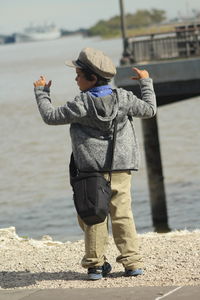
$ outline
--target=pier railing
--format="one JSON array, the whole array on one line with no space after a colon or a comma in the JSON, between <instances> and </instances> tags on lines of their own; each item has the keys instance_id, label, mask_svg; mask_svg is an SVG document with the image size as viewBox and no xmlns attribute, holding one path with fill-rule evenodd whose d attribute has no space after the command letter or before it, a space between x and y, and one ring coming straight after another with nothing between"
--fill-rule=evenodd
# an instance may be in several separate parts
<instances>
[{"instance_id":1,"label":"pier railing","mask_svg":"<svg viewBox=\"0 0 200 300\"><path fill-rule=\"evenodd\" d=\"M200 24L196 24L198 25L182 26L176 27L174 32L162 33L158 34L154 34L143 36L128 38L126 43L127 47L126 50L126 54L121 61L122 65L123 63L144 62L155 61L171 59L183 58L200 56Z\"/></svg>"}]
</instances>

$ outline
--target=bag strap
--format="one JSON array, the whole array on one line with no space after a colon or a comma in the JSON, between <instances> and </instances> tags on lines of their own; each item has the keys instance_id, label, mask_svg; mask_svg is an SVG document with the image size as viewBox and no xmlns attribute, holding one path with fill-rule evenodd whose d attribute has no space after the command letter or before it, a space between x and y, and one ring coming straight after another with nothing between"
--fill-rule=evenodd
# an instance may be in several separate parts
<instances>
[{"instance_id":1,"label":"bag strap","mask_svg":"<svg viewBox=\"0 0 200 300\"><path fill-rule=\"evenodd\" d=\"M114 154L116 142L117 130L117 117L115 117L114 121L114 125L113 138L112 142L111 155L111 159L109 171L110 180L111 182L111 173L113 169L114 158Z\"/></svg>"},{"instance_id":2,"label":"bag strap","mask_svg":"<svg viewBox=\"0 0 200 300\"><path fill-rule=\"evenodd\" d=\"M108 174L109 172L109 183L111 183L112 172L113 168L114 158L114 153L116 144L117 128L117 120L118 112L113 122L114 124L113 139L112 144L111 155L111 159L110 168ZM119 103L118 94L116 90L116 93L117 103Z\"/></svg>"}]
</instances>

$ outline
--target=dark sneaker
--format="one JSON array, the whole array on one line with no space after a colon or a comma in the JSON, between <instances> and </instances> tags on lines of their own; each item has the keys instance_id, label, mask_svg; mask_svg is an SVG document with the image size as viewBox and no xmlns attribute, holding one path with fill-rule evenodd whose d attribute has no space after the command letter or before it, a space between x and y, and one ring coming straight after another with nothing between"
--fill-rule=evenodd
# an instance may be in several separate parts
<instances>
[{"instance_id":1,"label":"dark sneaker","mask_svg":"<svg viewBox=\"0 0 200 300\"><path fill-rule=\"evenodd\" d=\"M103 266L98 267L94 267L88 268L88 279L91 280L97 280L101 279L106 276L107 276L107 275L111 270L112 269L111 265L107 262L105 262Z\"/></svg>"},{"instance_id":2,"label":"dark sneaker","mask_svg":"<svg viewBox=\"0 0 200 300\"><path fill-rule=\"evenodd\" d=\"M141 269L129 270L131 269L125 269L125 271L124 276L128 277L142 275L143 274L143 270Z\"/></svg>"}]
</instances>

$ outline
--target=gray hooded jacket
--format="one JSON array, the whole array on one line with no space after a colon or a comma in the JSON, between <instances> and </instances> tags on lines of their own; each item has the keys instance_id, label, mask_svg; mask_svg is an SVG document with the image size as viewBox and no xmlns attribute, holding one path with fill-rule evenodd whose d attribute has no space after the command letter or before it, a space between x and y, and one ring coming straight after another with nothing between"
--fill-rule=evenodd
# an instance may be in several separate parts
<instances>
[{"instance_id":1,"label":"gray hooded jacket","mask_svg":"<svg viewBox=\"0 0 200 300\"><path fill-rule=\"evenodd\" d=\"M67 101L65 105L55 108L51 103L48 87L35 87L35 94L39 110L45 123L52 125L71 124L70 128L70 132L72 144L72 149L75 161L79 170L84 171L108 171L110 166L113 131L113 121L117 115L117 135L114 158L113 170L138 170L139 164L139 150L132 119L133 117L146 118L150 118L154 116L156 112L156 100L153 88L152 79L148 78L139 80L141 89L142 99L138 99L132 92L118 88L110 95L99 98L93 96L88 92L84 92L77 96L73 100Z\"/></svg>"}]
</instances>

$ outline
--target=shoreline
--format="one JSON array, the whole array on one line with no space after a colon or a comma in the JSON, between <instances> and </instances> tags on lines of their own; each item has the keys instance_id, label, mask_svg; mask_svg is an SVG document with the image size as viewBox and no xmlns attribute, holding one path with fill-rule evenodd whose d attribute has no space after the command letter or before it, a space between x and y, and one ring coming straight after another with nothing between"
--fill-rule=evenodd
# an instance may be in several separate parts
<instances>
[{"instance_id":1,"label":"shoreline","mask_svg":"<svg viewBox=\"0 0 200 300\"><path fill-rule=\"evenodd\" d=\"M115 258L119 253L113 241L113 237L110 237L106 255L108 260L112 266L112 271L109 276L96 282L87 281L87 270L83 269L80 265L81 260L84 253L84 241L80 240L75 242L63 242L53 241L51 237L45 236L40 240L22 238L17 235L14 227L0 229L0 287L1 290L8 289L28 289L67 288L100 288L105 287L109 288L120 287L147 286L195 286L200 285L200 230L189 231L185 230L160 234L151 232L138 235L144 262L144 275L133 278L129 278L123 277L123 267L115 262Z\"/></svg>"}]
</instances>

